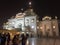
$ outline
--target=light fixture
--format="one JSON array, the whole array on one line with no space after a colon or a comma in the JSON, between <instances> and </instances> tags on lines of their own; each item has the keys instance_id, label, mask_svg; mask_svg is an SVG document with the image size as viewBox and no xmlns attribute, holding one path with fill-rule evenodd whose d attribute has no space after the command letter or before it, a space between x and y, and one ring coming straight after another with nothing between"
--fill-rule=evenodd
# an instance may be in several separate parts
<instances>
[{"instance_id":1,"label":"light fixture","mask_svg":"<svg viewBox=\"0 0 60 45\"><path fill-rule=\"evenodd\" d=\"M34 26L30 27L33 28L34 28Z\"/></svg>"},{"instance_id":2,"label":"light fixture","mask_svg":"<svg viewBox=\"0 0 60 45\"><path fill-rule=\"evenodd\" d=\"M42 27L39 28L42 29Z\"/></svg>"},{"instance_id":3,"label":"light fixture","mask_svg":"<svg viewBox=\"0 0 60 45\"><path fill-rule=\"evenodd\" d=\"M33 3L29 2L29 6L30 5Z\"/></svg>"},{"instance_id":4,"label":"light fixture","mask_svg":"<svg viewBox=\"0 0 60 45\"><path fill-rule=\"evenodd\" d=\"M32 19L31 22L34 22L34 19Z\"/></svg>"},{"instance_id":5,"label":"light fixture","mask_svg":"<svg viewBox=\"0 0 60 45\"><path fill-rule=\"evenodd\" d=\"M52 27L55 29L55 26Z\"/></svg>"}]
</instances>

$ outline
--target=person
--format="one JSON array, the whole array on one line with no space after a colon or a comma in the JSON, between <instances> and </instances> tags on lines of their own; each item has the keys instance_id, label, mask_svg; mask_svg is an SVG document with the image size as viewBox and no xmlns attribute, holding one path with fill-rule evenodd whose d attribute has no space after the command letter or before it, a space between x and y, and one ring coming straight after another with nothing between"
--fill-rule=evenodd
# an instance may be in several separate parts
<instances>
[{"instance_id":1,"label":"person","mask_svg":"<svg viewBox=\"0 0 60 45\"><path fill-rule=\"evenodd\" d=\"M1 32L0 34L0 45L1 45Z\"/></svg>"},{"instance_id":2,"label":"person","mask_svg":"<svg viewBox=\"0 0 60 45\"><path fill-rule=\"evenodd\" d=\"M2 33L1 36L1 45L5 45L6 39L5 34Z\"/></svg>"},{"instance_id":3,"label":"person","mask_svg":"<svg viewBox=\"0 0 60 45\"><path fill-rule=\"evenodd\" d=\"M15 35L12 41L13 45L18 45L20 41L19 40L19 35Z\"/></svg>"},{"instance_id":4,"label":"person","mask_svg":"<svg viewBox=\"0 0 60 45\"><path fill-rule=\"evenodd\" d=\"M16 36L15 34L12 41L13 45L17 45L16 42Z\"/></svg>"},{"instance_id":5,"label":"person","mask_svg":"<svg viewBox=\"0 0 60 45\"><path fill-rule=\"evenodd\" d=\"M28 38L29 36L30 35L26 33L26 37Z\"/></svg>"},{"instance_id":6,"label":"person","mask_svg":"<svg viewBox=\"0 0 60 45\"><path fill-rule=\"evenodd\" d=\"M10 41L10 34L8 33L7 32L6 37L7 45L9 45Z\"/></svg>"},{"instance_id":7,"label":"person","mask_svg":"<svg viewBox=\"0 0 60 45\"><path fill-rule=\"evenodd\" d=\"M22 34L22 45L26 45L27 37L26 35Z\"/></svg>"}]
</instances>

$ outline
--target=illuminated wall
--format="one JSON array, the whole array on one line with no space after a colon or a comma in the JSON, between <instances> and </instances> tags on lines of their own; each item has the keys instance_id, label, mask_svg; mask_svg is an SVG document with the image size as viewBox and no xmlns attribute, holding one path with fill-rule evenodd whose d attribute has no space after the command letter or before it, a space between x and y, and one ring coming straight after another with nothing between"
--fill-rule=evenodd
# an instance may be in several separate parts
<instances>
[{"instance_id":1,"label":"illuminated wall","mask_svg":"<svg viewBox=\"0 0 60 45\"><path fill-rule=\"evenodd\" d=\"M45 18L47 17L43 18L43 19L44 20L40 21L40 25L39 25L41 33L42 31L43 36L49 35L47 36L59 36L59 31L58 24L58 20L56 19L51 19L51 17L49 17Z\"/></svg>"},{"instance_id":2,"label":"illuminated wall","mask_svg":"<svg viewBox=\"0 0 60 45\"><path fill-rule=\"evenodd\" d=\"M18 28L21 28L23 32L24 31L32 31L33 33L37 33L37 27L36 29L37 25L36 21L37 23L36 19L37 21L37 16L33 11L32 9L28 9L30 10L26 10L24 13L20 13L16 14L16 16L14 18L10 19L8 19L8 23L6 23L3 25L3 29L7 29L10 30Z\"/></svg>"}]
</instances>

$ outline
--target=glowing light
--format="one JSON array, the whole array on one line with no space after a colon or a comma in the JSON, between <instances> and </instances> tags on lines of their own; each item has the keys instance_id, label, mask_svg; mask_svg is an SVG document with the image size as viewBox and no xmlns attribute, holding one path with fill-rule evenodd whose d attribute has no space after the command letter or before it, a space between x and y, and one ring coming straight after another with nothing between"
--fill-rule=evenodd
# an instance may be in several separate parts
<instances>
[{"instance_id":1,"label":"glowing light","mask_svg":"<svg viewBox=\"0 0 60 45\"><path fill-rule=\"evenodd\" d=\"M31 22L34 22L34 19L32 19Z\"/></svg>"},{"instance_id":2,"label":"glowing light","mask_svg":"<svg viewBox=\"0 0 60 45\"><path fill-rule=\"evenodd\" d=\"M37 29L39 29L39 26L37 26Z\"/></svg>"},{"instance_id":3,"label":"glowing light","mask_svg":"<svg viewBox=\"0 0 60 45\"><path fill-rule=\"evenodd\" d=\"M29 6L30 5L33 3L29 2Z\"/></svg>"},{"instance_id":4,"label":"glowing light","mask_svg":"<svg viewBox=\"0 0 60 45\"><path fill-rule=\"evenodd\" d=\"M59 17L55 16L55 20L56 19Z\"/></svg>"},{"instance_id":5,"label":"glowing light","mask_svg":"<svg viewBox=\"0 0 60 45\"><path fill-rule=\"evenodd\" d=\"M43 29L41 26L40 29Z\"/></svg>"},{"instance_id":6,"label":"glowing light","mask_svg":"<svg viewBox=\"0 0 60 45\"><path fill-rule=\"evenodd\" d=\"M29 40L27 40L26 45L29 45Z\"/></svg>"},{"instance_id":7,"label":"glowing light","mask_svg":"<svg viewBox=\"0 0 60 45\"><path fill-rule=\"evenodd\" d=\"M34 28L34 26L31 27Z\"/></svg>"},{"instance_id":8,"label":"glowing light","mask_svg":"<svg viewBox=\"0 0 60 45\"><path fill-rule=\"evenodd\" d=\"M36 42L33 40L32 41L32 45L35 45Z\"/></svg>"},{"instance_id":9,"label":"glowing light","mask_svg":"<svg viewBox=\"0 0 60 45\"><path fill-rule=\"evenodd\" d=\"M52 27L55 29L55 26Z\"/></svg>"}]
</instances>

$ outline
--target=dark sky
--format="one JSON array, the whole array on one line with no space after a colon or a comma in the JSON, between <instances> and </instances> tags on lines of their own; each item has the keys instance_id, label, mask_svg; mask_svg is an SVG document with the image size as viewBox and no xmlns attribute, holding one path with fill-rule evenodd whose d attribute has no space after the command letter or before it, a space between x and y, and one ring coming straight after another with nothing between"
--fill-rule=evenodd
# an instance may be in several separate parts
<instances>
[{"instance_id":1,"label":"dark sky","mask_svg":"<svg viewBox=\"0 0 60 45\"><path fill-rule=\"evenodd\" d=\"M4 23L2 22L6 22L8 18L9 19L11 16L16 16L14 15L21 11L21 10L19 9L24 8L25 11L28 7L28 4L29 0L0 0L0 26ZM33 8L35 13L38 14L39 18L40 16L40 20L43 16L48 15L54 17L54 16L58 16L59 20L60 18L60 1L56 0L32 0L32 8Z\"/></svg>"}]
</instances>

